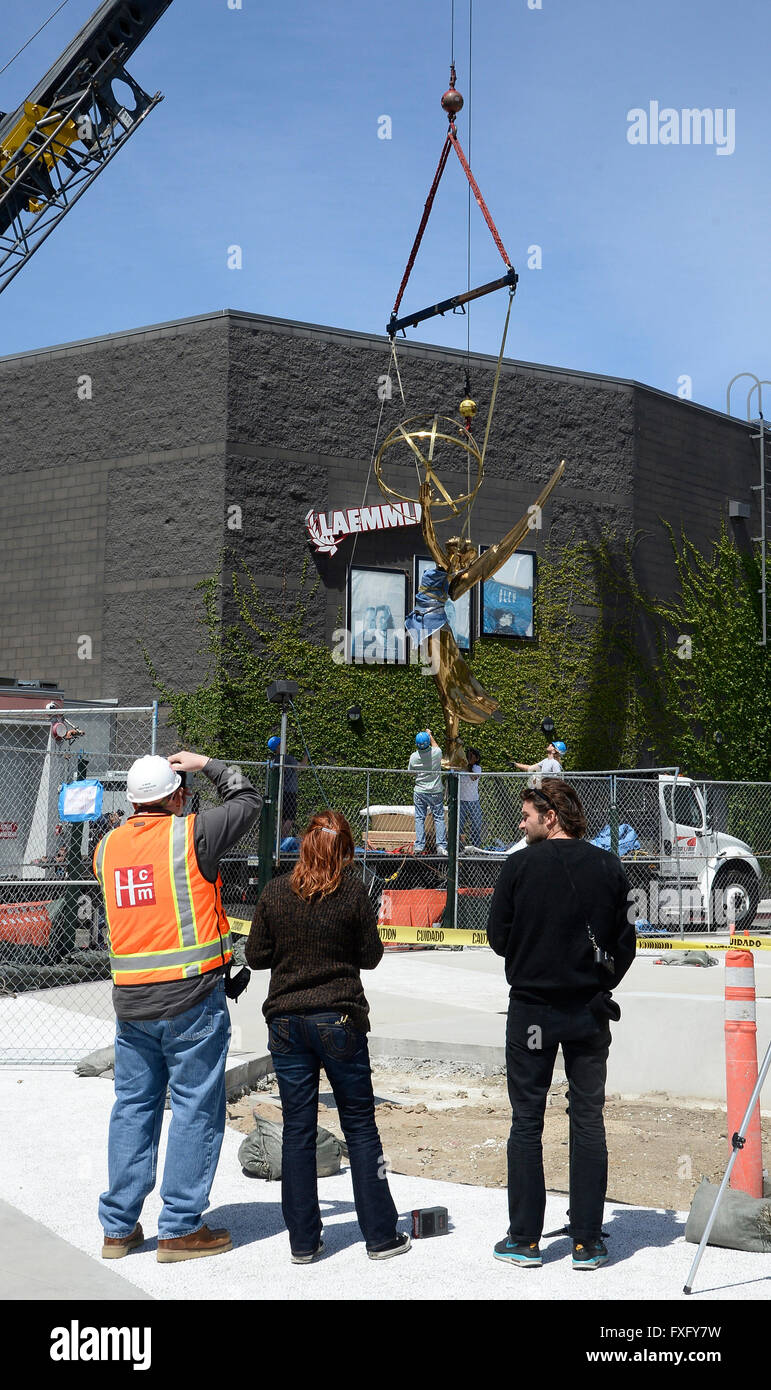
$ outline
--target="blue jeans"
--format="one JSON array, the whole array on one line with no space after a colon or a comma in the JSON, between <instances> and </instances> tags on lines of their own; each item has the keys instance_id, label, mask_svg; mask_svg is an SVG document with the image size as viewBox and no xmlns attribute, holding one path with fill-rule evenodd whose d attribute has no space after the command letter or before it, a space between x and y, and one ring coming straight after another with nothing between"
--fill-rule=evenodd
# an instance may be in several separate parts
<instances>
[{"instance_id":1,"label":"blue jeans","mask_svg":"<svg viewBox=\"0 0 771 1390\"><path fill-rule=\"evenodd\" d=\"M476 846L481 846L482 826L482 815L480 802L476 800L459 800L459 834L463 833L467 820L470 824L469 842Z\"/></svg>"},{"instance_id":2,"label":"blue jeans","mask_svg":"<svg viewBox=\"0 0 771 1390\"><path fill-rule=\"evenodd\" d=\"M171 1121L161 1189L163 1206L158 1225L158 1237L168 1239L189 1235L201 1228L219 1156L225 1127L225 1065L230 1037L230 1023L223 981L219 981L203 1002L171 1019L117 1022L115 1049L115 1101L110 1120L108 1148L109 1189L99 1197L99 1218L107 1237L121 1237L132 1233L147 1195L155 1187L159 1142L168 1083L171 1097Z\"/></svg>"},{"instance_id":3,"label":"blue jeans","mask_svg":"<svg viewBox=\"0 0 771 1390\"><path fill-rule=\"evenodd\" d=\"M320 1070L323 1066L332 1088L348 1150L357 1218L369 1251L391 1242L397 1233L398 1214L390 1194L380 1138L376 1126L370 1064L366 1034L343 1021L339 1012L321 1012L307 1015L284 1015L274 1018L269 1025L269 1046L279 1087L283 1113L282 1184L282 1210L293 1254L310 1254L318 1248L322 1227L317 1188L316 1143Z\"/></svg>"},{"instance_id":4,"label":"blue jeans","mask_svg":"<svg viewBox=\"0 0 771 1390\"><path fill-rule=\"evenodd\" d=\"M425 848L425 818L427 810L432 812L434 822L437 848L447 849L446 840L443 793L422 793L414 792L415 818L415 851L419 852Z\"/></svg>"}]
</instances>

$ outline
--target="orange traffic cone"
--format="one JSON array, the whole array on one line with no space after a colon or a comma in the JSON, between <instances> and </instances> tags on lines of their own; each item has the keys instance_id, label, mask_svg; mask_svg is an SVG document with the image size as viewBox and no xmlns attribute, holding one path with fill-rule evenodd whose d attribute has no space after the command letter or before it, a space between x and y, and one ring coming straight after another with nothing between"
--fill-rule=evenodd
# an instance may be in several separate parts
<instances>
[{"instance_id":1,"label":"orange traffic cone","mask_svg":"<svg viewBox=\"0 0 771 1390\"><path fill-rule=\"evenodd\" d=\"M751 950L728 949L725 960L725 1035L726 1059L727 1134L730 1148L732 1135L739 1129L758 1078L754 958ZM730 1186L756 1198L763 1197L760 1109L758 1101L748 1126L744 1144L739 1153L730 1180Z\"/></svg>"}]
</instances>

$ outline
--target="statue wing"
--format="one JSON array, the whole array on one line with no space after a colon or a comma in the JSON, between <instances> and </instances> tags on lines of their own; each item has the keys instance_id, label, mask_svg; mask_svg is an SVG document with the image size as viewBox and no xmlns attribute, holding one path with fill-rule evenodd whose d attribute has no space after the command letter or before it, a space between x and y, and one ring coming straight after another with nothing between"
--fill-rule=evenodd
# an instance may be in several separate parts
<instances>
[{"instance_id":1,"label":"statue wing","mask_svg":"<svg viewBox=\"0 0 771 1390\"><path fill-rule=\"evenodd\" d=\"M495 545L485 551L454 577L449 586L450 597L455 600L472 588L477 582L481 582L491 577L505 562L516 549L532 526L533 507L541 508L562 477L565 470L565 461L562 460L542 491L523 518Z\"/></svg>"}]
</instances>

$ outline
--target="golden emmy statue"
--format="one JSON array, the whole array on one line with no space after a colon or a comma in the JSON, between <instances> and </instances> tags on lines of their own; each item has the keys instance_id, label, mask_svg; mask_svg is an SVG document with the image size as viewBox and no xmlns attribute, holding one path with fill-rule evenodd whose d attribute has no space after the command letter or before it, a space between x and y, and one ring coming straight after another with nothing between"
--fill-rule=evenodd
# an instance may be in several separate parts
<instances>
[{"instance_id":1,"label":"golden emmy statue","mask_svg":"<svg viewBox=\"0 0 771 1390\"><path fill-rule=\"evenodd\" d=\"M468 421L464 427L448 417L434 416L411 419L397 426L385 439L375 460L375 474L381 490L388 499L421 503L421 531L437 567L424 573L414 609L406 621L406 627L432 667L444 718L446 735L443 766L466 768L465 751L459 736L459 721L480 725L490 718L501 719L498 702L484 691L461 654L452 632L446 610L447 599L456 600L495 574L512 554L540 517L540 511L564 472L565 464L562 460L539 495L516 525L495 545L480 554L462 530L483 479L486 441L481 453L468 428L477 406L469 398L461 402L460 412ZM383 465L387 452L400 445L406 446L417 473L417 498L397 490L384 480ZM452 497L439 476L434 458L438 448L460 448L466 455L467 476L465 490ZM446 520L457 521L460 533L450 537L443 548L437 535L435 519L447 512Z\"/></svg>"}]
</instances>

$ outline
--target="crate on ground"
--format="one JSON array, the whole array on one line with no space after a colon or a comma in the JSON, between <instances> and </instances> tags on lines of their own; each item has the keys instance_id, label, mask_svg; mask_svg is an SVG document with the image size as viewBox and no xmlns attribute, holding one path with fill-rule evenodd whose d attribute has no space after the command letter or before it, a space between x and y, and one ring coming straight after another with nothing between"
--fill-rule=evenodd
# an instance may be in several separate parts
<instances>
[{"instance_id":1,"label":"crate on ground","mask_svg":"<svg viewBox=\"0 0 771 1390\"><path fill-rule=\"evenodd\" d=\"M409 805L374 805L369 807L368 823L366 806L360 811L367 848L389 850L402 849L410 851L414 848L415 826L414 807Z\"/></svg>"}]
</instances>

